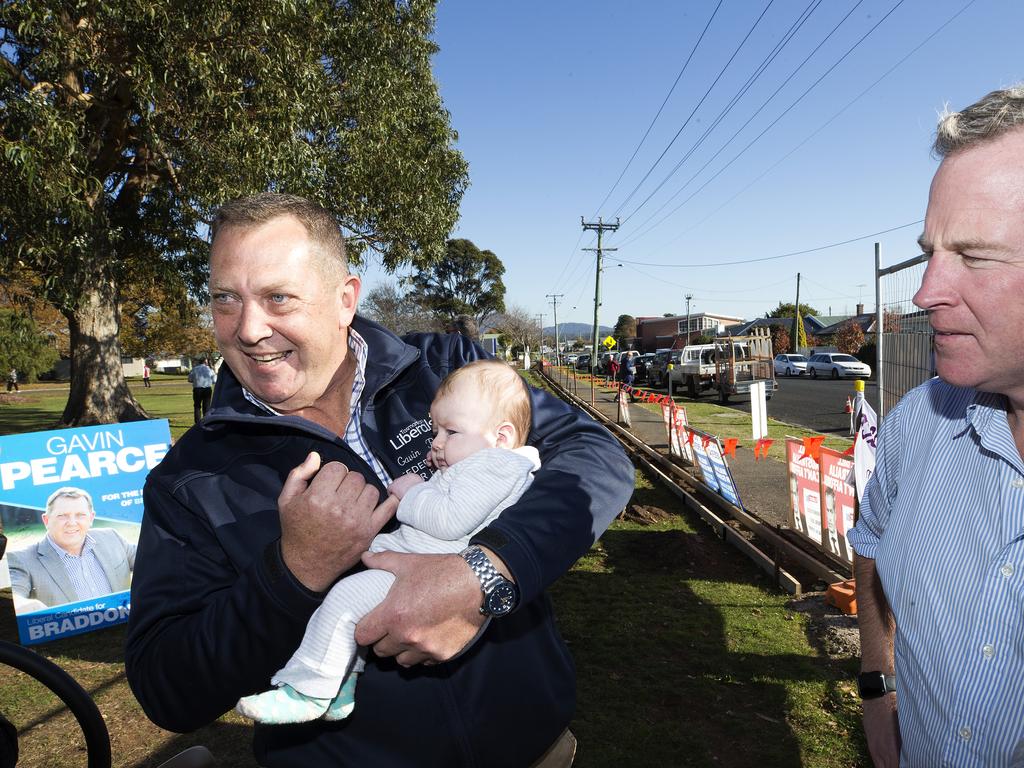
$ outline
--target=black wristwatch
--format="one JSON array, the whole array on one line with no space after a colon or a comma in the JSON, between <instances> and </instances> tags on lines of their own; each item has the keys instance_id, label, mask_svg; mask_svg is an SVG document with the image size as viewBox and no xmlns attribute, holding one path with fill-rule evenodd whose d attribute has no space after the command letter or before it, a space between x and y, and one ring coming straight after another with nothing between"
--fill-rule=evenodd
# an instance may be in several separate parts
<instances>
[{"instance_id":1,"label":"black wristwatch","mask_svg":"<svg viewBox=\"0 0 1024 768\"><path fill-rule=\"evenodd\" d=\"M896 679L895 675L886 675L879 671L860 673L857 678L859 693L862 700L875 699L896 691Z\"/></svg>"},{"instance_id":2,"label":"black wristwatch","mask_svg":"<svg viewBox=\"0 0 1024 768\"><path fill-rule=\"evenodd\" d=\"M483 594L483 601L479 610L482 615L498 617L508 614L518 605L519 593L516 585L502 576L495 568L485 552L478 545L471 545L458 554L465 560L479 580Z\"/></svg>"}]
</instances>

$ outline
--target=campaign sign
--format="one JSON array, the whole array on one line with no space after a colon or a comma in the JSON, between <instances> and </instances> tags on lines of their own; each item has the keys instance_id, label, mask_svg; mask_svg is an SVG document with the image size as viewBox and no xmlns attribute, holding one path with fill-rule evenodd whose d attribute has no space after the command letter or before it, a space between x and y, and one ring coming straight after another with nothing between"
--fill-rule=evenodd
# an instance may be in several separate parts
<instances>
[{"instance_id":1,"label":"campaign sign","mask_svg":"<svg viewBox=\"0 0 1024 768\"><path fill-rule=\"evenodd\" d=\"M703 445L702 438L711 438L707 434L687 426L685 430L687 434L687 440L692 446L696 461L696 465L700 468L702 479L705 485L717 492L719 491L718 481L711 461Z\"/></svg>"},{"instance_id":2,"label":"campaign sign","mask_svg":"<svg viewBox=\"0 0 1024 768\"><path fill-rule=\"evenodd\" d=\"M804 449L802 440L787 437L786 444L788 476L789 480L791 516L790 524L792 528L818 545L822 545L821 506L820 499L820 474L818 464L811 456L803 456Z\"/></svg>"},{"instance_id":3,"label":"campaign sign","mask_svg":"<svg viewBox=\"0 0 1024 768\"><path fill-rule=\"evenodd\" d=\"M722 450L721 444L717 436L711 436L711 440L707 443L705 451L709 459L718 482L718 493L734 505L742 509L739 494Z\"/></svg>"},{"instance_id":4,"label":"campaign sign","mask_svg":"<svg viewBox=\"0 0 1024 768\"><path fill-rule=\"evenodd\" d=\"M680 455L691 464L694 464L694 457L692 449L690 445L687 441L686 428L688 424L685 408L681 406L675 406L672 414L674 428L671 431L674 437L673 443L678 453L675 455Z\"/></svg>"},{"instance_id":5,"label":"campaign sign","mask_svg":"<svg viewBox=\"0 0 1024 768\"><path fill-rule=\"evenodd\" d=\"M855 464L850 458L830 449L820 448L821 461L820 468L822 483L822 493L823 529L827 533L828 551L849 563L853 563L853 552L846 538L846 533L854 526L856 497L855 487L850 482Z\"/></svg>"},{"instance_id":6,"label":"campaign sign","mask_svg":"<svg viewBox=\"0 0 1024 768\"><path fill-rule=\"evenodd\" d=\"M130 608L130 584L143 509L142 489L149 471L159 463L171 446L168 420L143 421L0 437L0 517L9 546L0 567L8 571L21 641L30 645L126 622Z\"/></svg>"}]
</instances>

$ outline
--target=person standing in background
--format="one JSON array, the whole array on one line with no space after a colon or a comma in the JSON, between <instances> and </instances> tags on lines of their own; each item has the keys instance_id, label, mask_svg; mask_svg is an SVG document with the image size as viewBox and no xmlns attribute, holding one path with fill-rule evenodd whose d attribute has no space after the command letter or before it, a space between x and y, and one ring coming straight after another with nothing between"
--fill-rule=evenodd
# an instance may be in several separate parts
<instances>
[{"instance_id":1,"label":"person standing in background","mask_svg":"<svg viewBox=\"0 0 1024 768\"><path fill-rule=\"evenodd\" d=\"M200 364L194 367L187 378L193 387L194 421L197 425L209 410L216 376L213 369L209 367L209 362L208 358L203 358Z\"/></svg>"}]
</instances>

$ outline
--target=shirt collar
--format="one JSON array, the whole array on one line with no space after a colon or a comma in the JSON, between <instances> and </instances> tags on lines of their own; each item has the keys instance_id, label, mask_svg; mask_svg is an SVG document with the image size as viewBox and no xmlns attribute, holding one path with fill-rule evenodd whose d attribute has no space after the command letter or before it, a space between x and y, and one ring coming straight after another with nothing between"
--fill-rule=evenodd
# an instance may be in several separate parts
<instances>
[{"instance_id":1,"label":"shirt collar","mask_svg":"<svg viewBox=\"0 0 1024 768\"><path fill-rule=\"evenodd\" d=\"M63 560L70 559L75 559L76 557L57 545L48 532L45 537L48 543ZM93 551L95 547L95 541L90 534L86 534L81 553L78 557L84 557L89 553Z\"/></svg>"},{"instance_id":2,"label":"shirt collar","mask_svg":"<svg viewBox=\"0 0 1024 768\"><path fill-rule=\"evenodd\" d=\"M359 333L349 326L347 336L348 351L355 356L356 366L352 384L352 396L350 400L350 412L357 408L359 399L365 385L365 372L367 360L368 345ZM246 400L268 413L277 416L282 414L263 402L242 385L242 393Z\"/></svg>"}]
</instances>

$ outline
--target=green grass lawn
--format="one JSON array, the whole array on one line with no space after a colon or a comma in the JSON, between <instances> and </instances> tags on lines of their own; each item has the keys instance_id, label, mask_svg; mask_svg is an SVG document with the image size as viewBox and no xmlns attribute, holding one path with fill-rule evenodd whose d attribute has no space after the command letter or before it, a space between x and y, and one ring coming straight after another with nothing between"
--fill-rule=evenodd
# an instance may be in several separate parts
<instances>
[{"instance_id":1,"label":"green grass lawn","mask_svg":"<svg viewBox=\"0 0 1024 768\"><path fill-rule=\"evenodd\" d=\"M854 659L834 661L820 654L809 637L806 616L787 609L787 598L744 558L706 532L706 527L678 509L676 499L639 474L633 504L667 511L662 520L651 525L618 520L595 547L551 589L560 625L573 652L579 676L577 714L572 726L581 741L575 768L609 768L711 766L808 766L824 768L869 765L860 733L858 708L849 682L857 669ZM123 627L34 647L69 671L93 695L111 730L115 766L154 766L193 743L207 744L224 766L251 766L249 725L233 714L186 737L168 733L147 722L125 682L122 661ZM80 741L68 716L51 697L22 675L0 668L0 708L23 732L21 765L65 767L84 765ZM23 390L22 396L0 406L0 434L52 427L64 406L64 392ZM153 417L169 418L176 437L191 424L191 395L186 381L157 379L149 391L134 383L133 391ZM0 635L13 640L13 619L9 601L0 601ZM701 403L693 411L716 407Z\"/></svg>"}]
</instances>

